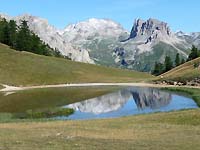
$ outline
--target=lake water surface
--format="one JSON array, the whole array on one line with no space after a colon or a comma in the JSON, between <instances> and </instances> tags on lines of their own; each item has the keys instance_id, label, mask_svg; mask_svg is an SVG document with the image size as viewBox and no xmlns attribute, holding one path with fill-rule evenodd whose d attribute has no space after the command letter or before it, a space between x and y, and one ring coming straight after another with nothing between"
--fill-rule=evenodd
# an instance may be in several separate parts
<instances>
[{"instance_id":1,"label":"lake water surface","mask_svg":"<svg viewBox=\"0 0 200 150\"><path fill-rule=\"evenodd\" d=\"M113 93L108 94L98 97L90 99L84 101L63 106L65 108L73 108L75 111L75 113L67 117L61 116L63 117L56 117L56 119L63 119L61 120L69 119L76 120L89 119L112 118L133 115L140 114L144 114L156 112L165 112L177 110L186 109L198 108L197 104L196 104L192 98L186 97L182 95L176 94L170 92L164 91L154 88L128 87L130 88L123 89Z\"/></svg>"}]
</instances>

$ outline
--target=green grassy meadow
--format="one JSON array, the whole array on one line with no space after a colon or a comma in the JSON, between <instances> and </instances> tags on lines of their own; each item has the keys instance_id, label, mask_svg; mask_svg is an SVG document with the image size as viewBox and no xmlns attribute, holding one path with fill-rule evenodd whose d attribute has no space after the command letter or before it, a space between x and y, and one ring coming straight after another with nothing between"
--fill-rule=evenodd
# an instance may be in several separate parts
<instances>
[{"instance_id":1,"label":"green grassy meadow","mask_svg":"<svg viewBox=\"0 0 200 150\"><path fill-rule=\"evenodd\" d=\"M52 84L75 83L80 83L103 82L138 82L144 80L148 80L154 76L144 73L139 72L106 67L83 63L75 62L60 58L42 56L26 52L21 52L10 49L7 45L0 44L0 61L1 59L0 68L0 83L5 84L19 86L42 85Z\"/></svg>"}]
</instances>

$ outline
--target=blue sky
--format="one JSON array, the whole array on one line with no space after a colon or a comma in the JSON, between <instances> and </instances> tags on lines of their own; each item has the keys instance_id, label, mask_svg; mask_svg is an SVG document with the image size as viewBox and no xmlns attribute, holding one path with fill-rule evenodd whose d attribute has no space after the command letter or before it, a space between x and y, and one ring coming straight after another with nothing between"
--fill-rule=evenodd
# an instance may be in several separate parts
<instances>
[{"instance_id":1,"label":"blue sky","mask_svg":"<svg viewBox=\"0 0 200 150\"><path fill-rule=\"evenodd\" d=\"M42 17L48 19L51 24L61 29L65 27L67 24L74 23L90 18L108 18L118 22L123 25L124 28L130 30L133 24L135 18L139 18L146 19L151 18L155 18L167 22L170 26L173 31L180 30L187 32L200 31L200 0L0 0L1 3L0 8L0 12L6 13L13 16L19 15L24 13L28 13L33 15Z\"/></svg>"}]
</instances>

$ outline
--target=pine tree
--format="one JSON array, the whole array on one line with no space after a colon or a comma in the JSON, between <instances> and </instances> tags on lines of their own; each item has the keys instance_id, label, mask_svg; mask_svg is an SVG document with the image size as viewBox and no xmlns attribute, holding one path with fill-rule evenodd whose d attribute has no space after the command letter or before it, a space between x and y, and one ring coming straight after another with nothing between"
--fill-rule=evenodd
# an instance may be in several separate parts
<instances>
[{"instance_id":1,"label":"pine tree","mask_svg":"<svg viewBox=\"0 0 200 150\"><path fill-rule=\"evenodd\" d=\"M9 34L9 28L7 23L3 29L3 41L1 41L5 44L9 45L10 41Z\"/></svg>"},{"instance_id":2,"label":"pine tree","mask_svg":"<svg viewBox=\"0 0 200 150\"><path fill-rule=\"evenodd\" d=\"M180 57L178 52L175 59L175 65L178 66L180 65Z\"/></svg>"},{"instance_id":3,"label":"pine tree","mask_svg":"<svg viewBox=\"0 0 200 150\"><path fill-rule=\"evenodd\" d=\"M6 19L3 19L1 22L1 29L0 38L1 36L0 40L1 38L0 42L1 42L8 45L9 43L9 30L8 21L7 23Z\"/></svg>"},{"instance_id":4,"label":"pine tree","mask_svg":"<svg viewBox=\"0 0 200 150\"><path fill-rule=\"evenodd\" d=\"M1 19L0 22L0 42L3 43L3 31L5 23L6 20L2 18L0 18Z\"/></svg>"},{"instance_id":5,"label":"pine tree","mask_svg":"<svg viewBox=\"0 0 200 150\"><path fill-rule=\"evenodd\" d=\"M166 72L172 69L173 67L173 63L170 56L166 56L164 66L165 64L165 72Z\"/></svg>"},{"instance_id":6,"label":"pine tree","mask_svg":"<svg viewBox=\"0 0 200 150\"><path fill-rule=\"evenodd\" d=\"M15 21L14 20L10 20L9 24L8 22L9 32L9 44L11 47L15 47L16 45L16 40L17 36L16 38L17 34L17 25Z\"/></svg>"},{"instance_id":7,"label":"pine tree","mask_svg":"<svg viewBox=\"0 0 200 150\"><path fill-rule=\"evenodd\" d=\"M43 54L42 49L42 48L41 44L42 46L40 38L35 34L33 32L31 38L31 43L30 48L31 52L42 55Z\"/></svg>"},{"instance_id":8,"label":"pine tree","mask_svg":"<svg viewBox=\"0 0 200 150\"><path fill-rule=\"evenodd\" d=\"M42 53L42 55L48 56L52 56L54 54L51 54L51 50L53 53L53 51L49 46L48 44L42 43L42 49L41 47Z\"/></svg>"},{"instance_id":9,"label":"pine tree","mask_svg":"<svg viewBox=\"0 0 200 150\"><path fill-rule=\"evenodd\" d=\"M184 58L181 60L181 64L184 64L185 63L185 59Z\"/></svg>"},{"instance_id":10,"label":"pine tree","mask_svg":"<svg viewBox=\"0 0 200 150\"><path fill-rule=\"evenodd\" d=\"M164 70L164 67L162 63L155 62L155 66L153 71L152 74L157 75L155 76L162 74Z\"/></svg>"},{"instance_id":11,"label":"pine tree","mask_svg":"<svg viewBox=\"0 0 200 150\"><path fill-rule=\"evenodd\" d=\"M187 61L193 60L194 59L200 57L200 52L193 44L191 51L191 53L190 53Z\"/></svg>"},{"instance_id":12,"label":"pine tree","mask_svg":"<svg viewBox=\"0 0 200 150\"><path fill-rule=\"evenodd\" d=\"M30 51L31 49L31 33L27 24L27 21L22 21L20 26L19 29L17 36L16 45L16 49L20 50L21 51Z\"/></svg>"}]
</instances>

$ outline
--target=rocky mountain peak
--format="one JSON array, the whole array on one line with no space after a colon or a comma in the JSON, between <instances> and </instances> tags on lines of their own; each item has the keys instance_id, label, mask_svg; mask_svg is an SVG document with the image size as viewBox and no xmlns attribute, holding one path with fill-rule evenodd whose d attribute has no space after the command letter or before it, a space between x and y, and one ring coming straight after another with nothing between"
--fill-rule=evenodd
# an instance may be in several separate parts
<instances>
[{"instance_id":1,"label":"rocky mountain peak","mask_svg":"<svg viewBox=\"0 0 200 150\"><path fill-rule=\"evenodd\" d=\"M123 29L123 27L119 24L111 20L107 19L100 19L92 18L86 21L78 22L80 23L70 25L65 28L65 31L74 30L80 30L84 32L85 31L93 31L104 30L108 28L115 29Z\"/></svg>"},{"instance_id":2,"label":"rocky mountain peak","mask_svg":"<svg viewBox=\"0 0 200 150\"><path fill-rule=\"evenodd\" d=\"M120 24L108 19L100 19L92 18L86 21L79 22L75 24L68 25L65 29L62 35L64 36L66 40L70 42L83 40L86 39L93 37L112 37L116 38L120 36L121 34L125 34L127 32Z\"/></svg>"},{"instance_id":3,"label":"rocky mountain peak","mask_svg":"<svg viewBox=\"0 0 200 150\"><path fill-rule=\"evenodd\" d=\"M139 37L141 36L146 37L150 40L159 38L163 39L162 38L167 36L171 36L171 32L169 27L167 23L154 19L151 18L146 21L145 21L141 19L136 19L133 26L130 36L130 39Z\"/></svg>"}]
</instances>

